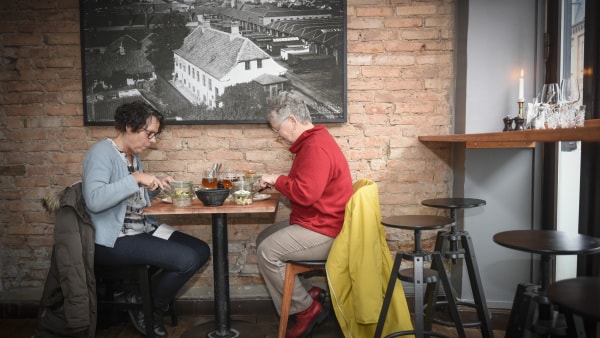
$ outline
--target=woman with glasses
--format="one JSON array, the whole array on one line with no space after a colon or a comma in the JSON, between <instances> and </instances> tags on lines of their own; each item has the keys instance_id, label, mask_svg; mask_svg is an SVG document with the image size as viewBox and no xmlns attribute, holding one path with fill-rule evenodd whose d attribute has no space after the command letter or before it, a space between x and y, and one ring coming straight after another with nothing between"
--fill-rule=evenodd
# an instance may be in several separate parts
<instances>
[{"instance_id":1,"label":"woman with glasses","mask_svg":"<svg viewBox=\"0 0 600 338\"><path fill-rule=\"evenodd\" d=\"M257 239L257 263L278 313L280 314L286 265L284 260L321 260L326 259L334 239L340 233L344 219L345 206L353 193L352 179L347 161L339 146L323 125L313 125L308 108L300 98L289 92L282 92L271 104L268 111L268 120L277 137L289 145L289 150L294 156L292 165L288 174L263 174L260 184L261 188L273 187L289 199L291 207L290 218L275 224L261 232ZM295 315L295 324L286 331L286 338L307 337L314 326L325 318L326 314L318 298L321 291L319 287L313 287L307 291L300 281L295 281L290 313Z\"/></svg>"},{"instance_id":2,"label":"woman with glasses","mask_svg":"<svg viewBox=\"0 0 600 338\"><path fill-rule=\"evenodd\" d=\"M83 193L87 209L95 230L95 264L112 265L148 264L162 269L160 273L153 281L154 317L154 336L167 337L167 332L162 321L163 315L181 287L208 261L210 254L209 246L204 241L175 230L167 225L161 224L154 218L143 214L144 208L150 205L152 197L165 188L170 188L171 177L160 177L144 172L139 155L157 141L157 137L163 130L163 115L147 103L140 101L124 104L117 108L114 116L116 133L116 137L103 139L92 146L87 153L83 165ZM145 335L144 316L142 311L130 311L131 322L137 330Z\"/></svg>"}]
</instances>

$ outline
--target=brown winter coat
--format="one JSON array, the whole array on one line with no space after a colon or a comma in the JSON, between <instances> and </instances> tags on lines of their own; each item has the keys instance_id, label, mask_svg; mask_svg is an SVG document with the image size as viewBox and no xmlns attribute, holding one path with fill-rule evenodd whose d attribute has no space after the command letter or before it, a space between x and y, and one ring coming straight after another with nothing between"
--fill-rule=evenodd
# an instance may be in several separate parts
<instances>
[{"instance_id":1,"label":"brown winter coat","mask_svg":"<svg viewBox=\"0 0 600 338\"><path fill-rule=\"evenodd\" d=\"M54 234L54 245L51 258L51 263L41 300L36 337L95 337L97 315L96 302L96 288L94 272L94 230L85 207L85 203L81 191L81 181L68 187L55 196L47 197L43 202L47 210L56 214Z\"/></svg>"}]
</instances>

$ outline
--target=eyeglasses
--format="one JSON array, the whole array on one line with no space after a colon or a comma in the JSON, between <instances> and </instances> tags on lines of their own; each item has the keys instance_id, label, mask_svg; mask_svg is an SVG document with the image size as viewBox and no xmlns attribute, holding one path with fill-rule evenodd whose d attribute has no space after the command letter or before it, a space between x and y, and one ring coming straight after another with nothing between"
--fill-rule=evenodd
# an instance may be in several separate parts
<instances>
[{"instance_id":1,"label":"eyeglasses","mask_svg":"<svg viewBox=\"0 0 600 338\"><path fill-rule=\"evenodd\" d=\"M272 127L273 132L277 134L278 134L280 130L282 125L288 120L289 120L289 116L287 117L276 127Z\"/></svg>"},{"instance_id":2,"label":"eyeglasses","mask_svg":"<svg viewBox=\"0 0 600 338\"><path fill-rule=\"evenodd\" d=\"M157 138L158 134L157 132L153 132L149 131L145 128L143 128L143 130L146 134L147 138L150 139Z\"/></svg>"}]
</instances>

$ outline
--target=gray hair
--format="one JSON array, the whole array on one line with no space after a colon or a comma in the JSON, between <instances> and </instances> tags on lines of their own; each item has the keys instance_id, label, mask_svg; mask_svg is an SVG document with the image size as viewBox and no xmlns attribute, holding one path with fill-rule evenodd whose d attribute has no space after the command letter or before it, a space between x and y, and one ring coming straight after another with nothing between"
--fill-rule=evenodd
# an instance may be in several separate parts
<instances>
[{"instance_id":1,"label":"gray hair","mask_svg":"<svg viewBox=\"0 0 600 338\"><path fill-rule=\"evenodd\" d=\"M303 124L312 122L309 110L304 101L296 95L290 92L283 91L270 102L268 109L268 121L281 121L291 115L293 115Z\"/></svg>"}]
</instances>

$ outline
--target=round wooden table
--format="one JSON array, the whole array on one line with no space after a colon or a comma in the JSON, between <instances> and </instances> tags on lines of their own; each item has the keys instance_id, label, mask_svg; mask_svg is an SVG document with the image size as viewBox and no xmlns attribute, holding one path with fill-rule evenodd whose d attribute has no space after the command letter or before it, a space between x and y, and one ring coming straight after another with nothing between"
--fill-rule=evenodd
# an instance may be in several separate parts
<instances>
[{"instance_id":1,"label":"round wooden table","mask_svg":"<svg viewBox=\"0 0 600 338\"><path fill-rule=\"evenodd\" d=\"M526 287L518 287L506 332L506 337L518 337L523 335L523 331L531 329L544 336L550 336L554 334L564 334L566 327L557 327L553 318L553 307L547 297L546 290L551 281L552 258L557 255L586 255L600 252L600 238L583 235L551 230L514 230L495 234L493 238L494 242L505 247L517 250L541 255L540 271L541 277L540 286L534 285ZM534 314L532 308L534 303L538 304L539 317L537 322L533 323Z\"/></svg>"}]
</instances>

